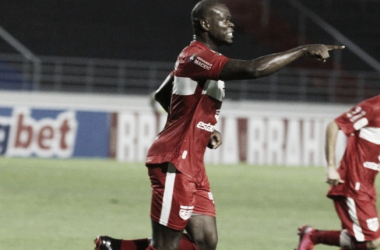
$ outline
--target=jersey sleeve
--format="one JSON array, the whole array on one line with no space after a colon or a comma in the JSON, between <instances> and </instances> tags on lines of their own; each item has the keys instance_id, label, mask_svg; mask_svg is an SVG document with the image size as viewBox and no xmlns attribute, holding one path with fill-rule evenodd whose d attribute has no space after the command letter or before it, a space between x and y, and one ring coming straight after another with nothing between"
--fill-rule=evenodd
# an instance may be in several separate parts
<instances>
[{"instance_id":1,"label":"jersey sleeve","mask_svg":"<svg viewBox=\"0 0 380 250\"><path fill-rule=\"evenodd\" d=\"M178 63L176 72L176 76L183 77L188 77L194 80L205 80L210 79L215 80L219 80L219 75L228 60L228 58L223 55L210 50L197 50L199 51L190 52L180 55L179 63Z\"/></svg>"},{"instance_id":2,"label":"jersey sleeve","mask_svg":"<svg viewBox=\"0 0 380 250\"><path fill-rule=\"evenodd\" d=\"M351 108L349 111L342 114L338 117L335 120L341 130L347 135L348 135L369 125L374 117L373 106L367 101L363 101L365 102L360 103L356 106Z\"/></svg>"}]
</instances>

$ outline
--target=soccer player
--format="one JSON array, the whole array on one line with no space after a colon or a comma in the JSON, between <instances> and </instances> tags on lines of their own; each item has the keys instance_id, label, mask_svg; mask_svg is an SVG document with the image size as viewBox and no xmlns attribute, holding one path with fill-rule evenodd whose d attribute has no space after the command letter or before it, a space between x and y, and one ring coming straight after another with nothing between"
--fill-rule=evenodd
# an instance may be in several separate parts
<instances>
[{"instance_id":1,"label":"soccer player","mask_svg":"<svg viewBox=\"0 0 380 250\"><path fill-rule=\"evenodd\" d=\"M177 249L192 249L211 250L215 249L218 241L214 202L203 160L205 151L208 144L213 141L212 137L219 138L215 133L214 128L217 123L221 106L225 93L224 80L253 79L270 75L296 60L304 56L323 61L329 58L329 50L344 49L344 46L340 46L317 44L305 45L282 52L268 55L251 60L240 60L228 58L218 52L218 48L223 45L232 45L233 39L234 25L231 20L231 14L227 6L215 0L204 0L197 3L191 12L194 40L179 54L173 70L156 94L156 98L169 113L165 127L158 135L149 150L146 161L152 188L151 213L152 229L152 240L142 239L146 245L150 242L146 249L168 250ZM132 247L137 241L115 240L106 236L99 236L95 241L97 249L111 249L115 250L138 249Z\"/></svg>"},{"instance_id":2,"label":"soccer player","mask_svg":"<svg viewBox=\"0 0 380 250\"><path fill-rule=\"evenodd\" d=\"M380 169L380 95L365 100L347 112L343 113L328 125L326 131L327 183L332 186L328 192L327 196L332 199L337 213L341 221L342 230L317 230L310 226L303 226L299 229L300 241L297 250L311 250L317 244L322 244L334 246L339 246L343 249L374 249L380 246L380 235L378 215L376 204L376 190L374 184L376 175ZM335 148L339 129L342 130L348 139L345 152L338 168L335 161Z\"/></svg>"}]
</instances>

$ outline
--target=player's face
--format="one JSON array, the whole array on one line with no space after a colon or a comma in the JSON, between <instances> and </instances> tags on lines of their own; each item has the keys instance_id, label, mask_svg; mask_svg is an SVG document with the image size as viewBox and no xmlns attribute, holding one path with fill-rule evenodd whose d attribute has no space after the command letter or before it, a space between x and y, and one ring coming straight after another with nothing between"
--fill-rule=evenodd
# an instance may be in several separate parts
<instances>
[{"instance_id":1,"label":"player's face","mask_svg":"<svg viewBox=\"0 0 380 250\"><path fill-rule=\"evenodd\" d=\"M210 25L209 32L210 38L213 39L214 43L218 46L222 45L223 44L231 45L233 42L233 34L234 30L233 29L234 25L231 21L231 14L228 8L224 5L217 5L212 8L209 20Z\"/></svg>"}]
</instances>

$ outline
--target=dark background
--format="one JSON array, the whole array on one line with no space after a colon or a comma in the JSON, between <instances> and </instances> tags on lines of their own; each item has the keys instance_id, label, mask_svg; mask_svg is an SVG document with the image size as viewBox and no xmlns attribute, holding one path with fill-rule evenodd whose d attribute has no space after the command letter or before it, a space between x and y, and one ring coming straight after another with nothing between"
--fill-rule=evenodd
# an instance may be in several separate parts
<instances>
[{"instance_id":1,"label":"dark background","mask_svg":"<svg viewBox=\"0 0 380 250\"><path fill-rule=\"evenodd\" d=\"M63 1L45 0L1 0L0 5L0 25L25 46L34 53L38 55L48 55L78 57L85 57L174 62L180 50L192 40L192 30L190 20L190 12L197 1L191 0L167 0L163 1L151 0L129 0L125 1L109 0L67 0ZM258 24L263 12L260 6L261 0L224 0L232 13L236 28L233 46L221 48L221 52L230 57L245 59L249 59L269 53L289 49L298 45L296 41L299 36L297 32L298 20L297 11L283 0L270 0L271 23L264 30ZM375 0L322 0L318 1L302 0L303 4L315 12L376 59L380 59L380 18L380 2ZM307 33L304 40L309 43L338 43L309 22L306 27ZM343 66L348 69L365 70L373 70L360 60L344 51L347 58L343 58ZM15 52L8 44L0 39L0 52L10 53ZM305 66L302 60L293 67L301 67Z\"/></svg>"},{"instance_id":2,"label":"dark background","mask_svg":"<svg viewBox=\"0 0 380 250\"><path fill-rule=\"evenodd\" d=\"M108 58L116 58L125 59L170 61L174 60L180 49L192 39L192 32L190 22L190 11L196 1L183 1L173 0L157 1L135 0L121 1L109 0L105 1L75 0L60 1L44 0L37 1L33 0L29 1L11 0L13 1L0 1L0 25L15 37L35 54L44 55L51 55Z\"/></svg>"}]
</instances>

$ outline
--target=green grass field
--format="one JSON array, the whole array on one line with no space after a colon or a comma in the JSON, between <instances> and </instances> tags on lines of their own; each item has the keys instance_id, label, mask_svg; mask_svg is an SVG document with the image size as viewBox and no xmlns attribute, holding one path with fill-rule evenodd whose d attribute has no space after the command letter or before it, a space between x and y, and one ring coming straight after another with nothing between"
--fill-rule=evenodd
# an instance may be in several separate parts
<instances>
[{"instance_id":1,"label":"green grass field","mask_svg":"<svg viewBox=\"0 0 380 250\"><path fill-rule=\"evenodd\" d=\"M0 164L0 249L31 250L93 249L93 240L96 235L103 234L121 238L144 238L150 235L149 205L150 201L150 186L146 169L142 163L122 163L110 160L91 160L87 159L65 160L28 158L24 159L1 157ZM244 249L263 250L282 249L292 250L298 244L297 227L306 223L322 229L339 229L340 224L330 200L325 197L328 186L324 182L324 168L256 166L244 165L209 165L207 169L216 203L219 238L218 250ZM333 249L326 246L317 246L316 250Z\"/></svg>"}]
</instances>

